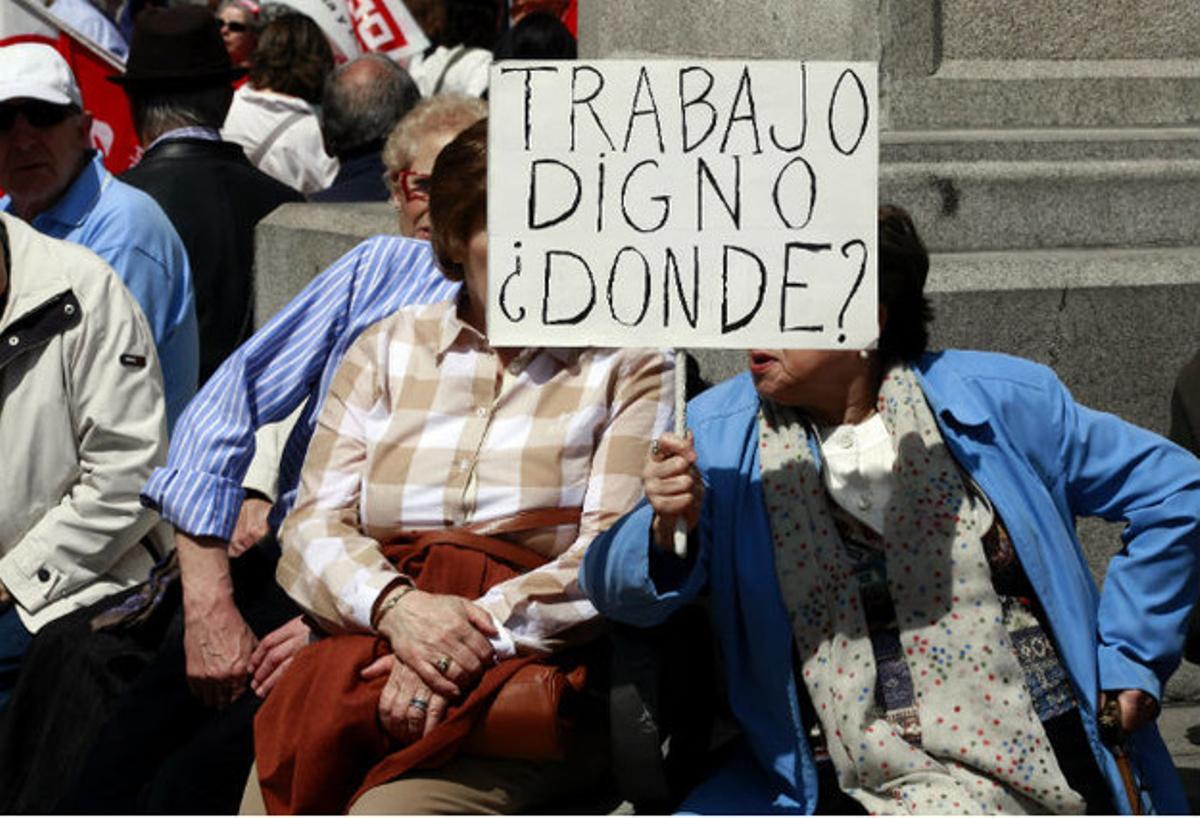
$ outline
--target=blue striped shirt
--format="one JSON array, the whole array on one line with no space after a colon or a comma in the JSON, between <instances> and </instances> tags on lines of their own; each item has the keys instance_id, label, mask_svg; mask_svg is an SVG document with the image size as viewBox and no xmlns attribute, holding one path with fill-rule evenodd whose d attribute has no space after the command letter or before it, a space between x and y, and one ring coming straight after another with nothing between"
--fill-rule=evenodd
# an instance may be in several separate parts
<instances>
[{"instance_id":1,"label":"blue striped shirt","mask_svg":"<svg viewBox=\"0 0 1200 818\"><path fill-rule=\"evenodd\" d=\"M274 530L294 502L299 474L324 396L345 351L365 328L402 307L448 299L456 293L458 285L445 280L436 266L428 243L391 236L376 236L358 245L321 274L223 363L184 411L173 434L166 467L156 469L142 491L142 501L191 536L212 536L227 540L232 536L243 497L242 482L254 454L256 428L285 418L304 401L306 405L286 442L279 469L278 499L269 519Z\"/></svg>"}]
</instances>

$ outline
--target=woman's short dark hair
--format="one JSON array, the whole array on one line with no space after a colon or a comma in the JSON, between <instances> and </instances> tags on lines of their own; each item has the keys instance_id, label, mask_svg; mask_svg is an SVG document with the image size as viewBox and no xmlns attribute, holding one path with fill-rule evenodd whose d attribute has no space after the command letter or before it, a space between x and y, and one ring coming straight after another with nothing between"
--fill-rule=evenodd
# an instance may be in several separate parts
<instances>
[{"instance_id":1,"label":"woman's short dark hair","mask_svg":"<svg viewBox=\"0 0 1200 818\"><path fill-rule=\"evenodd\" d=\"M260 37L252 59L249 80L252 87L295 96L315 105L320 103L326 77L332 71L334 64L332 49L320 27L308 16L298 13L287 13L269 22Z\"/></svg>"},{"instance_id":2,"label":"woman's short dark hair","mask_svg":"<svg viewBox=\"0 0 1200 818\"><path fill-rule=\"evenodd\" d=\"M495 61L510 59L544 59L573 60L577 58L577 42L565 25L554 15L544 12L537 12L527 15L498 39L493 50Z\"/></svg>"},{"instance_id":3,"label":"woman's short dark hair","mask_svg":"<svg viewBox=\"0 0 1200 818\"><path fill-rule=\"evenodd\" d=\"M505 13L505 5L493 0L441 0L445 8L444 28L434 39L437 44L450 48L459 45L490 50L500 31L501 20Z\"/></svg>"},{"instance_id":4,"label":"woman's short dark hair","mask_svg":"<svg viewBox=\"0 0 1200 818\"><path fill-rule=\"evenodd\" d=\"M445 276L452 281L463 281L464 265L453 260L465 258L469 241L477 230L486 228L487 206L487 147L488 121L485 117L469 127L443 148L435 162L430 181L429 207L432 235L432 244L437 261Z\"/></svg>"},{"instance_id":5,"label":"woman's short dark hair","mask_svg":"<svg viewBox=\"0 0 1200 818\"><path fill-rule=\"evenodd\" d=\"M933 317L932 307L924 292L929 266L928 253L908 212L899 206L885 205L878 209L878 295L880 305L886 307L886 319L879 339L879 355L885 365L896 362L913 362L926 351L928 344L928 325Z\"/></svg>"}]
</instances>

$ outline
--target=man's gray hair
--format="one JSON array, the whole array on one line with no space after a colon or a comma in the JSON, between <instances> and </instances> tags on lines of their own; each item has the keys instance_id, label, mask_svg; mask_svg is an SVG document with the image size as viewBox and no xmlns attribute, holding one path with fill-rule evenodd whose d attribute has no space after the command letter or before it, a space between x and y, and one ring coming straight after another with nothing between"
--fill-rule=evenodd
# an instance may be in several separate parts
<instances>
[{"instance_id":1,"label":"man's gray hair","mask_svg":"<svg viewBox=\"0 0 1200 818\"><path fill-rule=\"evenodd\" d=\"M420 92L407 71L390 58L380 54L367 54L345 64L334 71L326 81L320 114L320 125L326 151L331 156L342 157L354 150L384 140L398 121L404 117L420 99ZM364 73L364 63L374 66L374 70Z\"/></svg>"},{"instance_id":2,"label":"man's gray hair","mask_svg":"<svg viewBox=\"0 0 1200 818\"><path fill-rule=\"evenodd\" d=\"M222 126L232 100L232 88L227 84L219 84L194 90L150 93L132 90L128 93L133 121L140 140L147 145L160 135L171 130L183 127L201 126L219 130Z\"/></svg>"}]
</instances>

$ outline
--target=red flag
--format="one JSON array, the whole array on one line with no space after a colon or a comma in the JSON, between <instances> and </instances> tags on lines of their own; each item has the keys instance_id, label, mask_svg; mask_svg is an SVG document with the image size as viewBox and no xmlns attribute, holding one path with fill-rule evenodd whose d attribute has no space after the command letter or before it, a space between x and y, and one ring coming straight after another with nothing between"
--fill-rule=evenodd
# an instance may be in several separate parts
<instances>
[{"instance_id":1,"label":"red flag","mask_svg":"<svg viewBox=\"0 0 1200 818\"><path fill-rule=\"evenodd\" d=\"M48 27L53 20L48 14L44 21L11 6L4 15L0 15L0 47L19 42L41 42L49 44L60 52L74 73L82 95L84 108L93 115L92 143L104 156L106 165L112 173L119 174L140 160L141 149L133 126L127 99L121 88L107 81L105 77L122 72L117 67L121 62L110 55L107 61L90 48L61 30Z\"/></svg>"},{"instance_id":2,"label":"red flag","mask_svg":"<svg viewBox=\"0 0 1200 818\"><path fill-rule=\"evenodd\" d=\"M562 21L573 36L578 40L578 9L577 0L571 0L562 15Z\"/></svg>"}]
</instances>

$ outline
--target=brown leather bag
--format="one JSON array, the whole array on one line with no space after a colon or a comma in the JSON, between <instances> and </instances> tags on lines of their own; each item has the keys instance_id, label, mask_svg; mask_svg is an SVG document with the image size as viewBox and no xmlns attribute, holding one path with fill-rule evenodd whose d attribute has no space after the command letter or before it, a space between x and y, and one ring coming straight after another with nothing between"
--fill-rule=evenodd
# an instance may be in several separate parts
<instances>
[{"instance_id":1,"label":"brown leather bag","mask_svg":"<svg viewBox=\"0 0 1200 818\"><path fill-rule=\"evenodd\" d=\"M464 743L463 752L473 755L538 761L561 760L565 757L574 725L575 704L586 683L587 668L581 664L568 668L552 664L534 663L521 668L504 685Z\"/></svg>"}]
</instances>

